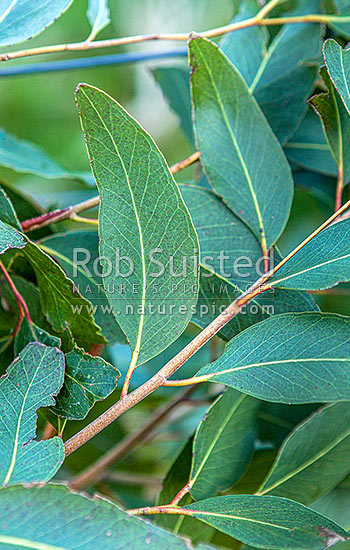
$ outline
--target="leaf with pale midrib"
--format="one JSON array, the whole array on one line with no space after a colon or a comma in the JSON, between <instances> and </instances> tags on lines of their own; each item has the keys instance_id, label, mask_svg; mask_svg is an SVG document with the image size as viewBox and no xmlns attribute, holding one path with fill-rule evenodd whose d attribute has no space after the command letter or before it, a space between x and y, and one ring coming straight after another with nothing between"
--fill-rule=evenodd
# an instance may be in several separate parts
<instances>
[{"instance_id":1,"label":"leaf with pale midrib","mask_svg":"<svg viewBox=\"0 0 350 550\"><path fill-rule=\"evenodd\" d=\"M2 254L8 250L13 248L18 249L24 248L26 244L25 238L18 233L14 228L0 221L0 254Z\"/></svg>"},{"instance_id":2,"label":"leaf with pale midrib","mask_svg":"<svg viewBox=\"0 0 350 550\"><path fill-rule=\"evenodd\" d=\"M227 489L235 484L242 475L248 464L253 453L255 437L256 417L259 401L229 388L223 395L219 397L209 409L198 427L194 438L192 466L189 482L191 494L196 500L207 498Z\"/></svg>"},{"instance_id":3,"label":"leaf with pale midrib","mask_svg":"<svg viewBox=\"0 0 350 550\"><path fill-rule=\"evenodd\" d=\"M257 494L270 494L294 499L305 504L310 504L334 487L338 483L350 472L350 465L347 459L350 451L350 406L348 402L331 404L317 412L293 430L284 443L280 450L275 462Z\"/></svg>"},{"instance_id":4,"label":"leaf with pale midrib","mask_svg":"<svg viewBox=\"0 0 350 550\"><path fill-rule=\"evenodd\" d=\"M37 419L36 410L41 407L55 404L52 396L57 395L63 383L64 371L64 355L57 348L47 347L40 343L32 343L27 346L10 366L5 374L0 380L0 480L3 485L37 482L45 482L51 479L63 462L64 458L64 447L61 438L55 437L47 441L33 441L36 435L36 423Z\"/></svg>"},{"instance_id":5,"label":"leaf with pale midrib","mask_svg":"<svg viewBox=\"0 0 350 550\"><path fill-rule=\"evenodd\" d=\"M349 48L343 49L334 39L329 39L324 43L323 50L324 58L330 77L342 100L350 116L350 52Z\"/></svg>"},{"instance_id":6,"label":"leaf with pale midrib","mask_svg":"<svg viewBox=\"0 0 350 550\"><path fill-rule=\"evenodd\" d=\"M102 30L111 22L110 15L110 11L108 7L108 0L89 0L87 14L90 23L92 28L91 32L95 36Z\"/></svg>"},{"instance_id":7,"label":"leaf with pale midrib","mask_svg":"<svg viewBox=\"0 0 350 550\"><path fill-rule=\"evenodd\" d=\"M85 550L124 550L128 548L135 550L167 550L190 550L189 541L169 533L147 521L129 515L114 504L100 497L92 499L69 491L64 485L49 485L42 487L38 486L29 488L15 487L0 490L0 547L20 548L24 547L43 550L71 550L76 547ZM211 550L211 546L199 545L197 550Z\"/></svg>"},{"instance_id":8,"label":"leaf with pale midrib","mask_svg":"<svg viewBox=\"0 0 350 550\"><path fill-rule=\"evenodd\" d=\"M318 234L304 246L269 279L268 286L290 289L305 290L319 290L331 287L341 282L346 282L350 280L350 249L349 245L350 233L350 220L346 219L329 226Z\"/></svg>"},{"instance_id":9,"label":"leaf with pale midrib","mask_svg":"<svg viewBox=\"0 0 350 550\"><path fill-rule=\"evenodd\" d=\"M0 8L0 46L6 46L18 43L31 38L39 33L56 20L69 6L73 0L56 0L52 3L45 0L17 0L9 2L2 2Z\"/></svg>"},{"instance_id":10,"label":"leaf with pale midrib","mask_svg":"<svg viewBox=\"0 0 350 550\"><path fill-rule=\"evenodd\" d=\"M317 74L321 52L322 24L311 24L307 22L296 24L285 24L271 39L266 29L256 26L241 29L228 34L223 39L220 46L245 79L268 121L274 133L283 144L291 137L299 125L304 113L306 101L313 89ZM291 11L285 12L286 16L297 16L320 12L321 2L317 0L299 0L290 4ZM259 2L254 0L246 0L240 3L240 11L234 19L235 22L254 16L261 8Z\"/></svg>"},{"instance_id":11,"label":"leaf with pale midrib","mask_svg":"<svg viewBox=\"0 0 350 550\"><path fill-rule=\"evenodd\" d=\"M215 44L203 38L193 38L189 44L190 61L192 68L191 87L194 110L195 131L204 169L213 188L224 200L227 205L251 228L259 240L263 241L265 236L268 247L274 243L282 231L288 218L293 192L293 184L289 166L282 150L270 127L240 74Z\"/></svg>"},{"instance_id":12,"label":"leaf with pale midrib","mask_svg":"<svg viewBox=\"0 0 350 550\"><path fill-rule=\"evenodd\" d=\"M348 533L337 524L307 507L291 500L270 496L235 495L211 498L183 507L194 517L247 544L257 547L272 549L291 548L310 550L323 550L348 538Z\"/></svg>"},{"instance_id":13,"label":"leaf with pale midrib","mask_svg":"<svg viewBox=\"0 0 350 550\"><path fill-rule=\"evenodd\" d=\"M93 170L101 197L99 220L100 244L100 254L111 261L112 271L105 274L104 283L108 299L114 307L114 313L133 350L133 363L139 365L158 354L172 343L184 331L191 317L191 307L197 302L197 294L193 289L199 277L193 266L198 249L197 237L189 215L176 184L162 155L153 140L139 124L114 100L102 91L84 84L79 86L76 96ZM121 263L121 272L130 274L125 277L117 274L115 254L119 250L121 256L131 258L135 269L130 273L130 264ZM160 266L151 262L149 253L156 248L163 250L153 256L165 266L165 273L158 277ZM182 274L183 259L187 268L187 275ZM180 276L174 277L170 271L171 261L173 265L173 273ZM124 284L125 292L120 290L120 283ZM154 307L153 315L149 308L150 304ZM162 313L164 305L166 309L166 316ZM169 307L175 306L171 314ZM174 281L178 286L174 291ZM159 289L154 293L154 285Z\"/></svg>"},{"instance_id":14,"label":"leaf with pale midrib","mask_svg":"<svg viewBox=\"0 0 350 550\"><path fill-rule=\"evenodd\" d=\"M214 362L203 367L196 375L204 378L209 381L221 383L267 401L291 404L321 402L331 402L350 399L350 318L334 314L316 313L293 313L277 315L250 327L239 334L228 343L222 356Z\"/></svg>"}]
</instances>

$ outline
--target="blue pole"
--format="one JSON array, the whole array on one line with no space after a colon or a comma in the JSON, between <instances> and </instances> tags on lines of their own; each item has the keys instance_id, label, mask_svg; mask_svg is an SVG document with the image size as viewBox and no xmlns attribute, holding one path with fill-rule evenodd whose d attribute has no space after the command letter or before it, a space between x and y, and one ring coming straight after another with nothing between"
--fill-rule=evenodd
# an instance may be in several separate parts
<instances>
[{"instance_id":1,"label":"blue pole","mask_svg":"<svg viewBox=\"0 0 350 550\"><path fill-rule=\"evenodd\" d=\"M138 62L165 58L182 57L187 57L187 49L178 49L174 50L155 52L135 52L80 58L49 62L38 63L34 64L11 67L0 69L0 78L15 76L20 76L30 74L35 74L79 69L84 68L98 67Z\"/></svg>"}]
</instances>

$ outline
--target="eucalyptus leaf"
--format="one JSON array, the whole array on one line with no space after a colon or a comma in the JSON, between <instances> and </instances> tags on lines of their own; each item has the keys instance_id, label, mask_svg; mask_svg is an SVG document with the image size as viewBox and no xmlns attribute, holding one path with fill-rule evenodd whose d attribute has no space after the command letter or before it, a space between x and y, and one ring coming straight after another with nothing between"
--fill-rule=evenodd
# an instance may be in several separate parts
<instances>
[{"instance_id":1,"label":"eucalyptus leaf","mask_svg":"<svg viewBox=\"0 0 350 550\"><path fill-rule=\"evenodd\" d=\"M224 341L228 341L244 329L273 315L290 312L318 311L318 307L311 295L304 292L274 288L260 294L251 300L231 321L221 328L218 334ZM226 279L201 266L198 302L192 321L203 329L211 322L227 307L246 290L245 285L233 285Z\"/></svg>"},{"instance_id":2,"label":"eucalyptus leaf","mask_svg":"<svg viewBox=\"0 0 350 550\"><path fill-rule=\"evenodd\" d=\"M63 383L64 371L64 354L55 348L45 346L39 343L33 343L27 345L0 380L0 479L2 484L6 486L12 484L38 482L45 482L52 478L63 462L64 458L64 449L62 440L57 436L47 441L35 441L36 431L37 409L41 407L54 404L53 396L58 393Z\"/></svg>"},{"instance_id":3,"label":"eucalyptus leaf","mask_svg":"<svg viewBox=\"0 0 350 550\"><path fill-rule=\"evenodd\" d=\"M82 550L94 550L99 547L105 550L121 550L127 546L135 550L141 550L148 547L153 550L189 550L189 542L169 533L150 523L127 514L114 504L102 498L90 499L85 496L70 492L64 485L51 484L43 487L35 486L30 488L20 487L10 487L0 491L0 545L11 548L36 548L51 550L69 550L80 546ZM198 550L210 550L210 546L199 545ZM51 527L55 517L55 530ZM30 521L23 520L30 517Z\"/></svg>"},{"instance_id":4,"label":"eucalyptus leaf","mask_svg":"<svg viewBox=\"0 0 350 550\"><path fill-rule=\"evenodd\" d=\"M17 229L21 230L21 226L14 208L12 203L3 188L0 187L0 216L2 221L16 228Z\"/></svg>"},{"instance_id":5,"label":"eucalyptus leaf","mask_svg":"<svg viewBox=\"0 0 350 550\"><path fill-rule=\"evenodd\" d=\"M266 241L268 247L274 243L282 231L288 218L293 192L293 185L290 169L280 146L272 132L270 127L240 74L215 44L206 39L197 37L192 39L189 44L190 63L192 67L191 82L192 97L194 104L194 118L197 141L205 171L212 186L225 202L253 231L259 240Z\"/></svg>"},{"instance_id":6,"label":"eucalyptus leaf","mask_svg":"<svg viewBox=\"0 0 350 550\"><path fill-rule=\"evenodd\" d=\"M284 146L284 150L287 156L288 160L308 170L319 172L323 174L337 176L337 166L331 153L323 131L320 119L314 111L309 107L304 118L296 132Z\"/></svg>"},{"instance_id":7,"label":"eucalyptus leaf","mask_svg":"<svg viewBox=\"0 0 350 550\"><path fill-rule=\"evenodd\" d=\"M125 343L125 337L117 323L112 312L112 308L108 301L103 285L102 270L99 259L98 244L98 235L93 231L88 230L84 231L72 231L65 233L59 233L41 240L39 244L40 248L55 259L73 282L81 295L92 304L92 312L97 325L101 327L101 331L104 337L111 343L117 342Z\"/></svg>"},{"instance_id":8,"label":"eucalyptus leaf","mask_svg":"<svg viewBox=\"0 0 350 550\"><path fill-rule=\"evenodd\" d=\"M50 409L56 414L70 419L84 419L96 401L104 400L116 387L120 373L116 368L100 357L94 357L86 353L79 348L75 348L69 353L65 355L65 381L62 389L56 399L56 405Z\"/></svg>"},{"instance_id":9,"label":"eucalyptus leaf","mask_svg":"<svg viewBox=\"0 0 350 550\"><path fill-rule=\"evenodd\" d=\"M217 399L207 412L197 429L194 441L192 467L188 484L192 495L196 500L200 500L212 496L234 485L243 474L252 456L254 447L257 409L259 405L259 401L229 388L224 394Z\"/></svg>"},{"instance_id":10,"label":"eucalyptus leaf","mask_svg":"<svg viewBox=\"0 0 350 550\"><path fill-rule=\"evenodd\" d=\"M328 89L328 93L323 93L315 96L309 101L319 115L321 119L324 130L330 149L338 168L338 172L343 180L343 186L350 180L350 162L348 152L350 145L350 117L339 95L333 85L326 68L324 66L320 72L323 79Z\"/></svg>"},{"instance_id":11,"label":"eucalyptus leaf","mask_svg":"<svg viewBox=\"0 0 350 550\"><path fill-rule=\"evenodd\" d=\"M3 0L0 5L0 46L6 46L18 43L29 39L41 32L58 18L71 4L73 0L56 0L52 2L45 0Z\"/></svg>"},{"instance_id":12,"label":"eucalyptus leaf","mask_svg":"<svg viewBox=\"0 0 350 550\"><path fill-rule=\"evenodd\" d=\"M313 89L321 56L321 47L322 27L319 23L285 24L269 41L269 34L258 26L245 28L228 34L223 40L221 46L223 50L245 79L273 130L281 143L285 143L297 129L304 114L306 101ZM283 15L289 16L297 16L320 12L321 0L300 0L291 4L292 10ZM240 10L234 21L238 21L255 15L262 8L256 0L250 0L241 3Z\"/></svg>"},{"instance_id":13,"label":"eucalyptus leaf","mask_svg":"<svg viewBox=\"0 0 350 550\"><path fill-rule=\"evenodd\" d=\"M26 243L25 238L17 231L12 227L4 223L0 219L0 255L10 249L20 249L25 247Z\"/></svg>"},{"instance_id":14,"label":"eucalyptus leaf","mask_svg":"<svg viewBox=\"0 0 350 550\"><path fill-rule=\"evenodd\" d=\"M15 337L14 348L14 352L16 356L25 348L27 344L37 341L47 346L60 348L61 344L60 338L49 333L44 330L33 323L29 324L29 320L25 317L22 321L19 329Z\"/></svg>"},{"instance_id":15,"label":"eucalyptus leaf","mask_svg":"<svg viewBox=\"0 0 350 550\"><path fill-rule=\"evenodd\" d=\"M350 405L347 401L330 405L320 410L307 419L294 430L285 441L270 472L259 490L258 494L270 494L294 499L305 504L310 504L332 489L349 473L350 469L347 459L350 447L350 430L349 426L350 414Z\"/></svg>"},{"instance_id":16,"label":"eucalyptus leaf","mask_svg":"<svg viewBox=\"0 0 350 550\"><path fill-rule=\"evenodd\" d=\"M258 398L268 401L291 404L350 400L350 378L347 368L350 363L350 338L349 334L350 318L333 314L315 313L292 313L273 316L244 330L228 343L222 357L200 369L196 376L208 381L221 383Z\"/></svg>"},{"instance_id":17,"label":"eucalyptus leaf","mask_svg":"<svg viewBox=\"0 0 350 550\"><path fill-rule=\"evenodd\" d=\"M292 548L310 550L323 550L337 543L347 540L348 534L342 527L311 509L291 500L270 496L235 495L210 498L185 507L186 511L192 516L247 544L257 547L271 549Z\"/></svg>"},{"instance_id":18,"label":"eucalyptus leaf","mask_svg":"<svg viewBox=\"0 0 350 550\"><path fill-rule=\"evenodd\" d=\"M137 122L114 100L102 91L87 85L79 85L76 96L93 170L101 197L99 220L100 248L104 271L104 283L107 296L114 309L114 313L133 350L133 363L139 365L158 354L172 343L184 331L191 317L191 309L197 302L198 267L194 267L198 252L198 240L188 212L183 202L177 186L161 154L153 140ZM154 307L152 315L150 305ZM167 315L162 314L163 307Z\"/></svg>"},{"instance_id":19,"label":"eucalyptus leaf","mask_svg":"<svg viewBox=\"0 0 350 550\"><path fill-rule=\"evenodd\" d=\"M193 129L191 109L191 101L190 84L189 80L190 74L188 68L184 68L180 66L174 66L168 67L160 66L152 70L153 76L160 87L171 108L177 115L179 117L181 128L191 144L195 142Z\"/></svg>"},{"instance_id":20,"label":"eucalyptus leaf","mask_svg":"<svg viewBox=\"0 0 350 550\"><path fill-rule=\"evenodd\" d=\"M312 509L313 509L341 525L344 529L349 530L350 528L350 489L347 487L342 488L341 484L312 504Z\"/></svg>"},{"instance_id":21,"label":"eucalyptus leaf","mask_svg":"<svg viewBox=\"0 0 350 550\"><path fill-rule=\"evenodd\" d=\"M23 252L35 271L40 292L40 296L42 308L47 318L53 329L57 332L68 330L74 337L78 343L88 345L95 343L102 344L106 342L104 338L100 333L100 329L95 323L91 311L91 304L84 298L79 293L75 288L73 283L65 274L61 267L35 243L29 241L26 246Z\"/></svg>"},{"instance_id":22,"label":"eucalyptus leaf","mask_svg":"<svg viewBox=\"0 0 350 550\"><path fill-rule=\"evenodd\" d=\"M323 50L324 57L328 72L332 81L340 96L350 116L350 52L349 48L343 49L334 39L329 39L324 43Z\"/></svg>"},{"instance_id":23,"label":"eucalyptus leaf","mask_svg":"<svg viewBox=\"0 0 350 550\"><path fill-rule=\"evenodd\" d=\"M16 137L9 134L3 130L0 130L0 165L10 168L16 172L33 174L48 179L60 179L79 180L90 185L94 185L93 179L90 173L68 171L57 163L44 151L37 145L24 140L21 140Z\"/></svg>"},{"instance_id":24,"label":"eucalyptus leaf","mask_svg":"<svg viewBox=\"0 0 350 550\"><path fill-rule=\"evenodd\" d=\"M349 248L350 228L350 220L346 219L331 225L322 231L304 246L269 279L269 286L283 288L305 290L318 290L331 287L341 282L345 282L350 280L350 252Z\"/></svg>"},{"instance_id":25,"label":"eucalyptus leaf","mask_svg":"<svg viewBox=\"0 0 350 550\"><path fill-rule=\"evenodd\" d=\"M89 0L87 14L92 29L90 34L94 37L110 23L110 12L108 6L108 0Z\"/></svg>"}]
</instances>

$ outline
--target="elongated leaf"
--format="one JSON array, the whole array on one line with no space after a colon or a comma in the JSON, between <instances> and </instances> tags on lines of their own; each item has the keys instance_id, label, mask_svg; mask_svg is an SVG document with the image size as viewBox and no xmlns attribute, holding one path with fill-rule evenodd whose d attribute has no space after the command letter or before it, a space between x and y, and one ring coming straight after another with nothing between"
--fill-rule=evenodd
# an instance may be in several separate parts
<instances>
[{"instance_id":1,"label":"elongated leaf","mask_svg":"<svg viewBox=\"0 0 350 550\"><path fill-rule=\"evenodd\" d=\"M106 398L116 387L120 374L117 369L100 357L93 357L77 347L76 348L65 356L65 382L63 387L56 400L56 404L51 410L56 414L71 419L84 419L95 402Z\"/></svg>"},{"instance_id":2,"label":"elongated leaf","mask_svg":"<svg viewBox=\"0 0 350 550\"><path fill-rule=\"evenodd\" d=\"M210 269L202 267L200 279L199 298L195 314L192 320L202 328L208 325L226 307L263 274L263 260L260 247L256 238L246 225L211 191L192 185L180 185L181 192L192 217L199 238L202 264L208 265ZM273 314L289 311L304 311L318 309L311 297L306 294L277 289L273 289L260 295L247 306L242 314L238 315L220 331L220 337L228 340L245 328Z\"/></svg>"},{"instance_id":3,"label":"elongated leaf","mask_svg":"<svg viewBox=\"0 0 350 550\"><path fill-rule=\"evenodd\" d=\"M328 288L342 282L350 281L350 251L349 247L350 229L350 220L347 219L336 223L323 230L290 259L287 263L283 265L268 282L274 287L304 290L316 290Z\"/></svg>"},{"instance_id":4,"label":"elongated leaf","mask_svg":"<svg viewBox=\"0 0 350 550\"><path fill-rule=\"evenodd\" d=\"M311 108L308 108L306 115L300 126L292 137L284 146L284 150L289 160L306 169L329 175L337 175L337 167L326 140L319 117Z\"/></svg>"},{"instance_id":5,"label":"elongated leaf","mask_svg":"<svg viewBox=\"0 0 350 550\"><path fill-rule=\"evenodd\" d=\"M71 4L72 0L56 0L52 2L45 0L4 0L0 5L0 46L5 46L15 44L31 38L39 33L56 20Z\"/></svg>"},{"instance_id":6,"label":"elongated leaf","mask_svg":"<svg viewBox=\"0 0 350 550\"><path fill-rule=\"evenodd\" d=\"M350 180L350 162L348 152L350 145L350 117L339 95L334 87L325 67L321 68L321 75L328 89L329 93L324 93L315 96L309 101L321 118L322 123L329 146L338 168L338 172L343 175L344 185Z\"/></svg>"},{"instance_id":7,"label":"elongated leaf","mask_svg":"<svg viewBox=\"0 0 350 550\"><path fill-rule=\"evenodd\" d=\"M228 341L244 329L273 315L282 313L291 312L319 311L313 298L305 292L293 291L282 289L273 288L272 290L264 292L255 298L238 314L227 324L220 330L218 334L223 340ZM192 322L204 329L211 322L231 303L245 290L244 285L240 287L232 285L229 281L202 267L200 277L199 295L196 312L192 318Z\"/></svg>"},{"instance_id":8,"label":"elongated leaf","mask_svg":"<svg viewBox=\"0 0 350 550\"><path fill-rule=\"evenodd\" d=\"M317 72L321 55L321 47L322 25L306 23L297 25L293 24L282 26L281 30L269 41L269 34L258 26L244 29L230 33L223 40L221 46L223 50L245 79L273 130L281 143L285 143L295 132L304 114L306 101L312 91L317 76ZM293 11L284 14L288 16L301 15L320 12L321 2L317 0L301 0L292 4ZM255 15L262 8L257 1L250 0L241 3L241 9L234 21L238 21Z\"/></svg>"},{"instance_id":9,"label":"elongated leaf","mask_svg":"<svg viewBox=\"0 0 350 550\"><path fill-rule=\"evenodd\" d=\"M246 495L235 495L207 499L185 507L192 516L247 544L257 547L273 549L290 548L313 550L322 550L347 539L348 535L346 531L335 523L314 511L294 501L277 497Z\"/></svg>"},{"instance_id":10,"label":"elongated leaf","mask_svg":"<svg viewBox=\"0 0 350 550\"><path fill-rule=\"evenodd\" d=\"M2 221L16 228L17 229L22 230L13 205L3 188L0 188L0 212L1 212L0 216Z\"/></svg>"},{"instance_id":11,"label":"elongated leaf","mask_svg":"<svg viewBox=\"0 0 350 550\"><path fill-rule=\"evenodd\" d=\"M10 487L0 491L0 544L7 548L38 548L50 550L70 550L75 547L79 547L83 550L95 550L99 548L106 550L123 550L127 546L135 550L142 550L148 547L153 550L189 550L189 542L167 532L146 521L130 516L115 505L101 498L91 500L78 494L72 493L64 485L49 485L44 487ZM200 544L199 550L211 549Z\"/></svg>"},{"instance_id":12,"label":"elongated leaf","mask_svg":"<svg viewBox=\"0 0 350 550\"><path fill-rule=\"evenodd\" d=\"M117 323L112 312L112 308L109 304L103 287L102 270L98 256L98 234L92 231L73 231L54 235L40 241L40 245L41 249L54 258L62 267L73 282L81 295L92 303L95 311L93 312L97 325L101 327L101 332L110 343L118 342L125 343L125 337Z\"/></svg>"},{"instance_id":13,"label":"elongated leaf","mask_svg":"<svg viewBox=\"0 0 350 550\"><path fill-rule=\"evenodd\" d=\"M215 495L219 492L229 488L241 477L249 462L254 448L256 416L259 401L233 390L229 389L212 405L199 425L194 440L192 468L189 481L190 490L192 495L197 501Z\"/></svg>"},{"instance_id":14,"label":"elongated leaf","mask_svg":"<svg viewBox=\"0 0 350 550\"><path fill-rule=\"evenodd\" d=\"M89 0L88 8L87 12L87 16L92 27L91 34L94 37L110 23L110 12L108 6L108 0Z\"/></svg>"},{"instance_id":15,"label":"elongated leaf","mask_svg":"<svg viewBox=\"0 0 350 550\"><path fill-rule=\"evenodd\" d=\"M305 504L310 504L334 487L349 473L350 469L347 459L350 448L350 430L349 426L350 410L350 404L346 402L330 405L317 412L296 428L286 440L269 474L259 490L258 494L272 494L297 500Z\"/></svg>"},{"instance_id":16,"label":"elongated leaf","mask_svg":"<svg viewBox=\"0 0 350 550\"><path fill-rule=\"evenodd\" d=\"M70 172L66 170L55 161L45 152L38 146L34 144L17 138L7 133L3 130L0 130L0 165L10 168L18 172L31 173L47 179L56 179L60 178L67 179L77 179L89 184L94 184L93 179L90 173L78 172Z\"/></svg>"},{"instance_id":17,"label":"elongated leaf","mask_svg":"<svg viewBox=\"0 0 350 550\"><path fill-rule=\"evenodd\" d=\"M2 254L8 250L14 248L19 249L24 247L26 243L25 238L20 234L12 227L0 221L0 254Z\"/></svg>"},{"instance_id":18,"label":"elongated leaf","mask_svg":"<svg viewBox=\"0 0 350 550\"><path fill-rule=\"evenodd\" d=\"M47 347L39 343L34 343L27 346L10 366L6 374L0 380L0 480L3 485L34 482L45 482L52 478L61 465L64 459L64 449L62 441L58 436L48 441L33 441L36 435L36 410L40 407L55 404L52 396L57 395L63 383L64 369L64 355L55 348Z\"/></svg>"},{"instance_id":19,"label":"elongated leaf","mask_svg":"<svg viewBox=\"0 0 350 550\"><path fill-rule=\"evenodd\" d=\"M100 329L94 322L91 312L91 304L81 296L75 288L73 282L68 278L60 267L42 250L34 243L29 241L24 250L24 254L30 262L35 272L40 290L41 305L46 316L53 329L58 332L68 329L78 342L82 344L105 343L104 337L99 333Z\"/></svg>"},{"instance_id":20,"label":"elongated leaf","mask_svg":"<svg viewBox=\"0 0 350 550\"><path fill-rule=\"evenodd\" d=\"M133 350L135 364L141 364L159 353L178 337L186 327L191 316L191 307L195 305L197 298L196 290L198 271L194 266L198 251L198 240L189 215L175 182L160 152L152 139L124 109L103 91L81 84L76 93L77 100L92 166L101 196L99 227L101 241L100 250L105 271L104 284L108 299L114 305L115 315ZM152 315L150 305L154 307Z\"/></svg>"},{"instance_id":21,"label":"elongated leaf","mask_svg":"<svg viewBox=\"0 0 350 550\"><path fill-rule=\"evenodd\" d=\"M212 187L238 216L246 222L260 240L266 238L267 246L272 245L281 233L288 218L293 191L290 169L282 151L267 122L239 73L215 44L203 38L194 38L189 43L190 62L192 66L191 86L194 105L194 115L196 134L202 162Z\"/></svg>"},{"instance_id":22,"label":"elongated leaf","mask_svg":"<svg viewBox=\"0 0 350 550\"><path fill-rule=\"evenodd\" d=\"M323 52L325 61L330 77L342 100L350 116L350 52L349 48L343 49L334 39L329 39L324 43Z\"/></svg>"},{"instance_id":23,"label":"elongated leaf","mask_svg":"<svg viewBox=\"0 0 350 550\"><path fill-rule=\"evenodd\" d=\"M191 437L184 446L174 461L164 480L161 492L158 499L158 504L169 504L174 497L184 486L188 481L191 469L192 455L193 437ZM179 517L170 515L159 515L154 519L157 525L177 534L181 536L188 536L194 544L211 539L214 529L208 525L204 525L191 517L183 516ZM180 500L181 505L190 504L193 500L189 493Z\"/></svg>"},{"instance_id":24,"label":"elongated leaf","mask_svg":"<svg viewBox=\"0 0 350 550\"><path fill-rule=\"evenodd\" d=\"M348 372L350 361L350 337L349 333L350 319L341 315L316 313L285 314L272 317L247 329L231 340L226 346L224 354L214 362L203 367L195 376L203 376L209 381L221 383L267 401L296 404L300 403L327 402L350 399L350 376Z\"/></svg>"},{"instance_id":25,"label":"elongated leaf","mask_svg":"<svg viewBox=\"0 0 350 550\"><path fill-rule=\"evenodd\" d=\"M191 215L199 239L202 264L241 289L246 289L248 285L256 281L263 273L263 261L260 244L252 232L212 191L193 185L182 184L180 188L182 195Z\"/></svg>"},{"instance_id":26,"label":"elongated leaf","mask_svg":"<svg viewBox=\"0 0 350 550\"><path fill-rule=\"evenodd\" d=\"M194 144L194 137L191 110L191 99L189 77L189 70L180 66L165 67L161 66L152 70L152 73L156 81L160 86L164 95L168 102L172 110L176 113L180 120L180 124L183 131L190 143Z\"/></svg>"}]
</instances>

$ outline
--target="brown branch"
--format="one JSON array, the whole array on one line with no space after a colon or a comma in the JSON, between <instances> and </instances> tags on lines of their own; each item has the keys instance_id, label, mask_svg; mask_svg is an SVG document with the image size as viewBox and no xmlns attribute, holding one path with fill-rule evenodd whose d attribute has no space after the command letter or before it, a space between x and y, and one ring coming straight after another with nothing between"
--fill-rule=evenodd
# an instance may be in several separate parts
<instances>
[{"instance_id":1,"label":"brown branch","mask_svg":"<svg viewBox=\"0 0 350 550\"><path fill-rule=\"evenodd\" d=\"M53 224L62 221L70 219L77 219L77 214L95 207L100 204L100 197L97 196L72 206L46 213L40 216L23 221L21 225L23 231L27 232ZM189 156L189 157L175 164L169 168L171 173L174 174L187 167L200 159L200 152L197 151Z\"/></svg>"},{"instance_id":2,"label":"brown branch","mask_svg":"<svg viewBox=\"0 0 350 550\"><path fill-rule=\"evenodd\" d=\"M138 444L146 440L151 433L161 424L166 420L170 413L175 408L191 395L197 387L193 386L180 393L164 405L156 410L141 428L117 444L103 456L75 477L69 485L75 489L80 489L93 484L101 479L108 468L127 454Z\"/></svg>"}]
</instances>

